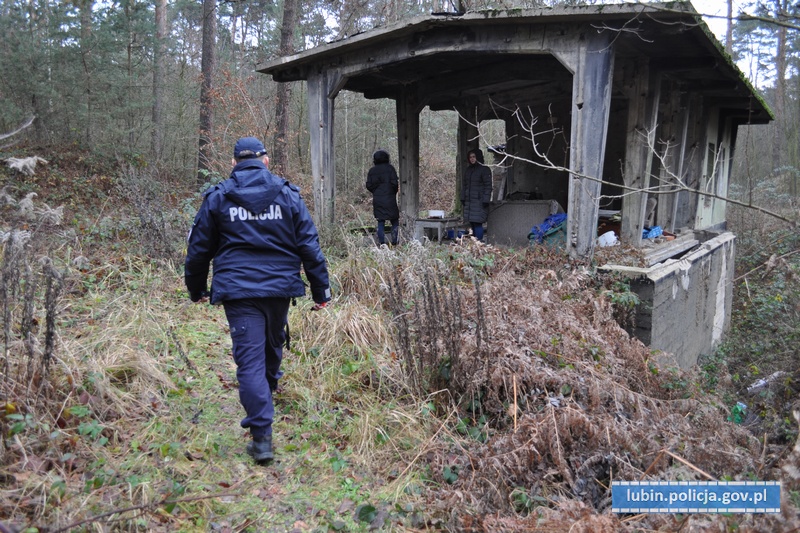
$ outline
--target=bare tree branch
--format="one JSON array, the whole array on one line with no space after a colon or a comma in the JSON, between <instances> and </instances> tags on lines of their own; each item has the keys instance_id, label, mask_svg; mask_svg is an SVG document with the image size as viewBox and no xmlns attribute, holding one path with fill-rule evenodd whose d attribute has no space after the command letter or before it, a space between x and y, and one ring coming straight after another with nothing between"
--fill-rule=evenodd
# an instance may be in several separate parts
<instances>
[{"instance_id":1,"label":"bare tree branch","mask_svg":"<svg viewBox=\"0 0 800 533\"><path fill-rule=\"evenodd\" d=\"M13 136L19 133L30 126L36 118L35 115L29 118L25 123L13 131L8 133L0 134L0 141Z\"/></svg>"},{"instance_id":2,"label":"bare tree branch","mask_svg":"<svg viewBox=\"0 0 800 533\"><path fill-rule=\"evenodd\" d=\"M785 258L800 252L800 250L794 250L776 257L772 255L769 260L762 263L755 267L749 271L735 278L733 281L735 283L742 279L747 277L751 274L760 269L764 267L771 261Z\"/></svg>"},{"instance_id":3,"label":"bare tree branch","mask_svg":"<svg viewBox=\"0 0 800 533\"><path fill-rule=\"evenodd\" d=\"M769 17L749 14L745 12L740 12L740 14L732 18L738 21L758 21L800 31L800 25L773 17ZM670 13L686 14L688 11L677 9L672 9L658 5L640 2L637 2L636 5L646 6L655 11ZM727 15L706 14L698 12L697 15L706 18L711 18L728 19Z\"/></svg>"},{"instance_id":4,"label":"bare tree branch","mask_svg":"<svg viewBox=\"0 0 800 533\"><path fill-rule=\"evenodd\" d=\"M602 195L594 199L598 202L604 198L623 198L628 195L644 193L654 195L663 195L684 192L721 200L736 205L755 210L796 227L800 226L800 221L791 219L778 213L752 203L740 201L702 189L689 187L682 178L671 172L665 158L669 148L669 143L665 143L661 153L650 139L655 137L645 132L641 133L649 148L661 163L661 167L667 172L667 180L651 174L652 181L657 185L644 188L633 187L623 184L610 182L596 177L576 172L562 165L557 165L551 161L546 152L542 150L536 138L542 135L556 133L562 130L552 129L544 131L536 131L535 127L538 122L538 117L534 116L532 112L528 107L528 117L523 115L522 109L518 107L513 112L513 116L517 119L524 132L528 134L535 154L542 161L537 161L507 153L499 163L490 166L501 167L505 166L507 160L525 162L544 169L553 170L567 173L577 178L589 180L623 190L628 192L617 195ZM468 123L477 129L479 138L483 138L480 128L480 124L474 124L459 114L460 119ZM710 175L715 175L719 161L717 155Z\"/></svg>"}]
</instances>

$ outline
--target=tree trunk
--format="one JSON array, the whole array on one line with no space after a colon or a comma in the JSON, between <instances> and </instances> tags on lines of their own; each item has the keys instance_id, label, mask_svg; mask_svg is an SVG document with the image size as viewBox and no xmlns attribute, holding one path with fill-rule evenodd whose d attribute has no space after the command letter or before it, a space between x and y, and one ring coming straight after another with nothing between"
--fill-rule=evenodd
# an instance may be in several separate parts
<instances>
[{"instance_id":1,"label":"tree trunk","mask_svg":"<svg viewBox=\"0 0 800 533\"><path fill-rule=\"evenodd\" d=\"M93 0L83 0L80 4L80 16L81 38L80 46L82 63L84 71L85 92L86 104L86 119L85 134L86 148L92 150L92 125L93 121L92 92L92 47L90 41L92 34L92 25L91 27Z\"/></svg>"},{"instance_id":2,"label":"tree trunk","mask_svg":"<svg viewBox=\"0 0 800 533\"><path fill-rule=\"evenodd\" d=\"M134 71L133 51L137 45L138 36L135 30L132 21L135 15L137 9L136 0L130 0L125 3L124 10L128 27L127 60L126 64L127 78L127 86L126 99L130 102L134 101L134 89L135 85L134 80L135 76ZM135 135L136 113L132 105L127 104L125 114L125 122L128 139L127 142L129 148L135 146Z\"/></svg>"},{"instance_id":3,"label":"tree trunk","mask_svg":"<svg viewBox=\"0 0 800 533\"><path fill-rule=\"evenodd\" d=\"M154 46L153 98L152 117L153 124L152 137L152 150L154 159L159 162L163 153L164 135L163 94L165 70L165 44L168 34L167 15L167 0L156 0L155 13L156 32Z\"/></svg>"},{"instance_id":4,"label":"tree trunk","mask_svg":"<svg viewBox=\"0 0 800 533\"><path fill-rule=\"evenodd\" d=\"M276 173L283 175L287 172L288 164L288 149L287 138L289 114L289 105L291 94L291 86L287 83L279 83L276 96L276 131L273 146L273 162L272 166ZM293 40L296 23L296 0L285 0L281 31L280 56L289 56L293 51Z\"/></svg>"},{"instance_id":5,"label":"tree trunk","mask_svg":"<svg viewBox=\"0 0 800 533\"><path fill-rule=\"evenodd\" d=\"M216 5L215 0L203 0L203 26L201 67L202 75L202 81L200 99L200 120L198 169L197 178L199 183L205 183L207 173L210 169L210 147L214 123L212 94L213 88L213 74L216 66L215 45L217 32Z\"/></svg>"},{"instance_id":6,"label":"tree trunk","mask_svg":"<svg viewBox=\"0 0 800 533\"><path fill-rule=\"evenodd\" d=\"M727 0L727 19L726 36L725 49L728 54L732 56L733 36L733 0Z\"/></svg>"},{"instance_id":7,"label":"tree trunk","mask_svg":"<svg viewBox=\"0 0 800 533\"><path fill-rule=\"evenodd\" d=\"M778 122L772 127L775 133L773 145L773 168L781 167L784 163L784 138L780 124L784 123L785 104L786 100L787 48L787 27L780 24L777 28L777 45L775 63L776 74L774 111ZM788 5L789 0L775 0L775 19L785 23L787 19Z\"/></svg>"},{"instance_id":8,"label":"tree trunk","mask_svg":"<svg viewBox=\"0 0 800 533\"><path fill-rule=\"evenodd\" d=\"M52 69L49 63L51 55L52 42L47 36L47 32L42 32L40 26L46 18L38 12L36 2L29 0L26 4L28 26L27 30L29 42L34 43L41 43L41 49L35 60L30 65L30 69L27 73L34 82L29 96L31 108L34 116L38 118L34 123L34 134L37 144L43 144L48 141L48 134L46 124L46 118L51 110L49 104L48 99L40 94L39 84L44 83L50 87L50 73ZM44 82L39 78L45 78Z\"/></svg>"}]
</instances>

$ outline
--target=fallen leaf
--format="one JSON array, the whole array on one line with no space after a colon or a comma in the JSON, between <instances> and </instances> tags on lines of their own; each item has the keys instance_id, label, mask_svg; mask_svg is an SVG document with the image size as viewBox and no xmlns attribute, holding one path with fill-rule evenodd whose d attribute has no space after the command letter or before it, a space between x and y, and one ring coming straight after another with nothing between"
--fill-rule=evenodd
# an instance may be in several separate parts
<instances>
[{"instance_id":1,"label":"fallen leaf","mask_svg":"<svg viewBox=\"0 0 800 533\"><path fill-rule=\"evenodd\" d=\"M339 514L345 514L351 512L355 508L355 504L352 500L348 499L344 499L337 508L336 512Z\"/></svg>"}]
</instances>

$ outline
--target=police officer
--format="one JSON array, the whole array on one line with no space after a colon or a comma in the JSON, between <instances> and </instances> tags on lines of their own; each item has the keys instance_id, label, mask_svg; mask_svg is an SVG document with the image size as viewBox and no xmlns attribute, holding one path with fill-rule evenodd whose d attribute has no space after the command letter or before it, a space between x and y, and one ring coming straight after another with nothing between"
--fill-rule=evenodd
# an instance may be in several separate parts
<instances>
[{"instance_id":1,"label":"police officer","mask_svg":"<svg viewBox=\"0 0 800 533\"><path fill-rule=\"evenodd\" d=\"M280 369L290 300L305 294L305 285L300 274L301 264L309 281L315 310L324 307L331 297L326 261L321 251L317 230L297 187L267 169L269 161L263 143L254 137L244 137L235 142L233 168L229 179L207 190L188 237L187 256L185 262L185 283L192 301L223 305L229 325L237 371L240 401L246 414L240 425L249 429L252 439L245 450L258 464L273 459L272 428L274 413L273 394L283 373ZM212 291L207 292L209 265L213 259Z\"/></svg>"}]
</instances>

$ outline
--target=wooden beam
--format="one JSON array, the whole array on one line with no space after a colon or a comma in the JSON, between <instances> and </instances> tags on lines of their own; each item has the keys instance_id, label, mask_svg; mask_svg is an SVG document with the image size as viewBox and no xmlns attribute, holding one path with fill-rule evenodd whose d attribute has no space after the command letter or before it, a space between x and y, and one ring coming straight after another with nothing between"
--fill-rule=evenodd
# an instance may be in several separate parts
<instances>
[{"instance_id":1,"label":"wooden beam","mask_svg":"<svg viewBox=\"0 0 800 533\"><path fill-rule=\"evenodd\" d=\"M639 190L649 187L653 156L651 146L654 142L660 92L659 74L651 70L646 58L626 64L623 70L624 76L623 90L629 101L625 158L623 181L626 186ZM620 235L621 241L637 247L641 245L647 198L647 193L627 191L623 199Z\"/></svg>"},{"instance_id":2,"label":"wooden beam","mask_svg":"<svg viewBox=\"0 0 800 533\"><path fill-rule=\"evenodd\" d=\"M658 173L659 189L666 191L680 186L682 167L688 124L688 109L681 102L683 96L678 83L667 81L669 85L667 89L668 101L664 110L662 122L658 133L659 143L658 149L661 154L661 162ZM675 215L677 211L679 196L679 192L659 194L655 223L663 229L671 232L675 232Z\"/></svg>"},{"instance_id":3,"label":"wooden beam","mask_svg":"<svg viewBox=\"0 0 800 533\"><path fill-rule=\"evenodd\" d=\"M695 238L694 232L689 232L678 236L675 240L668 242L653 243L649 242L641 249L644 254L644 262L647 267L651 267L657 264L674 257L691 249L700 244L699 240Z\"/></svg>"},{"instance_id":4,"label":"wooden beam","mask_svg":"<svg viewBox=\"0 0 800 533\"><path fill-rule=\"evenodd\" d=\"M343 79L337 71L323 70L309 76L308 82L309 130L313 186L314 208L313 217L316 224L322 226L333 226L335 219L335 184L334 123L335 97L342 85Z\"/></svg>"},{"instance_id":5,"label":"wooden beam","mask_svg":"<svg viewBox=\"0 0 800 533\"><path fill-rule=\"evenodd\" d=\"M706 132L706 121L703 97L697 94L688 94L685 148L681 164L681 174L688 188L696 190L699 186L702 173L706 144L705 138ZM680 196L674 219L675 228L687 227L694 228L694 218L696 214L699 195L694 193L684 192Z\"/></svg>"},{"instance_id":6,"label":"wooden beam","mask_svg":"<svg viewBox=\"0 0 800 533\"><path fill-rule=\"evenodd\" d=\"M457 108L459 119L457 127L457 137L456 184L456 189L455 200L456 210L460 212L462 208L460 200L462 187L462 182L465 171L468 164L467 159L467 153L471 150L479 147L479 132L476 126L478 122L478 112L477 101L472 100Z\"/></svg>"},{"instance_id":7,"label":"wooden beam","mask_svg":"<svg viewBox=\"0 0 800 533\"><path fill-rule=\"evenodd\" d=\"M398 140L400 195L400 208L403 226L407 232L413 232L414 224L419 212L419 158L420 154L419 131L419 116L422 106L415 92L410 91L400 95L396 102L396 108Z\"/></svg>"},{"instance_id":8,"label":"wooden beam","mask_svg":"<svg viewBox=\"0 0 800 533\"><path fill-rule=\"evenodd\" d=\"M567 248L572 257L592 257L597 234L598 201L600 196L602 176L611 100L614 64L614 50L610 35L606 33L588 32L584 34L557 36L552 43L554 54L573 71L573 99L571 125L569 202L567 228Z\"/></svg>"}]
</instances>

